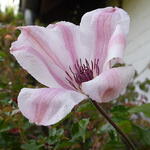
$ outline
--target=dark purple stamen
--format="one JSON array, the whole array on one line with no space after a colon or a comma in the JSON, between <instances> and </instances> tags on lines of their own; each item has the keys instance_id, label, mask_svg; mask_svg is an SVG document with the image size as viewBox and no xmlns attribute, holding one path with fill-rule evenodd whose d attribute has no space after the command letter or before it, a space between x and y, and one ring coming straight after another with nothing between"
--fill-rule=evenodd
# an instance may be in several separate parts
<instances>
[{"instance_id":1,"label":"dark purple stamen","mask_svg":"<svg viewBox=\"0 0 150 150\"><path fill-rule=\"evenodd\" d=\"M72 68L69 65L69 69L68 73L66 70L65 72L67 76L66 79L72 87L76 89L76 90L80 90L80 86L82 82L86 82L93 79L95 76L99 75L100 71L99 72L99 67L98 62L99 64L99 59L94 59L94 61L92 61L91 59L90 64L87 59L85 59L85 63L82 63L82 62L81 58L79 62L78 63L78 59Z\"/></svg>"}]
</instances>

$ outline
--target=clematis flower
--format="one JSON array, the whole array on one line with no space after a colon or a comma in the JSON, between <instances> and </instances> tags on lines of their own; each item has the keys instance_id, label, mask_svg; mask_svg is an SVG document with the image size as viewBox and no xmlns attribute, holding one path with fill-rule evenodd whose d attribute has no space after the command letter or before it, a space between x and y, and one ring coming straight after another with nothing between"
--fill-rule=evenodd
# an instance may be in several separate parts
<instances>
[{"instance_id":1,"label":"clematis flower","mask_svg":"<svg viewBox=\"0 0 150 150\"><path fill-rule=\"evenodd\" d=\"M134 70L132 66L113 67L115 64L124 63L122 59L126 43L126 36L128 32L130 19L127 13L123 10L119 8L106 7L108 8L94 10L83 15L79 26L68 22L59 22L55 24L51 24L47 27L29 26L19 27L21 33L17 40L13 43L10 51L15 57L21 66L31 74L34 78L47 87L48 88L41 88L35 89L27 88L23 88L19 94L18 99L18 105L20 110L25 117L29 119L30 122L33 122L39 125L51 125L56 123L66 116L71 111L73 107L89 97L98 103L107 102L118 97L123 91L134 75Z\"/></svg>"}]
</instances>

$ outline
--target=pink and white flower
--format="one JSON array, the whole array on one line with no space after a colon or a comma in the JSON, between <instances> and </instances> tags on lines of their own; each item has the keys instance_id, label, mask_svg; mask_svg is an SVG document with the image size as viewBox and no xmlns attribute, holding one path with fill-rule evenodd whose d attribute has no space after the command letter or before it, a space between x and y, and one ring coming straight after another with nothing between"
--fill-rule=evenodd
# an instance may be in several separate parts
<instances>
[{"instance_id":1,"label":"pink and white flower","mask_svg":"<svg viewBox=\"0 0 150 150\"><path fill-rule=\"evenodd\" d=\"M36 89L26 88L22 89L18 97L18 106L23 115L29 119L30 121L40 125L51 125L56 123L66 116L72 109L72 108L83 100L89 97L98 102L107 102L118 97L120 93L124 90L134 75L134 70L132 66L116 67L116 68L111 67L117 63L123 63L122 59L126 43L126 36L128 32L130 19L128 15L123 9L108 7L103 9L99 9L86 13L82 18L79 26L68 22L59 22L55 24L51 24L45 28L46 27L30 26L19 27L21 33L17 40L13 43L10 51L15 57L21 66L31 74L36 79L49 88L42 88Z\"/></svg>"}]
</instances>

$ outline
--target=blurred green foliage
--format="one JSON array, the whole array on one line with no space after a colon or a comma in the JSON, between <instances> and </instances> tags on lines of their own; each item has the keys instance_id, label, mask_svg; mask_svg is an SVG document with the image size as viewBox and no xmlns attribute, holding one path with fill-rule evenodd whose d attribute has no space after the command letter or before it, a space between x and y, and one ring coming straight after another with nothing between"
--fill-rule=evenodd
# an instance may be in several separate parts
<instances>
[{"instance_id":1,"label":"blurred green foliage","mask_svg":"<svg viewBox=\"0 0 150 150\"><path fill-rule=\"evenodd\" d=\"M1 9L0 12L0 23L6 24L10 24L10 23L14 25L17 25L15 24L19 25L20 23L20 26L23 22L23 15L20 13L19 13L15 15L14 13L14 9L11 7L7 7L5 11L5 13L1 12Z\"/></svg>"},{"instance_id":2,"label":"blurred green foliage","mask_svg":"<svg viewBox=\"0 0 150 150\"><path fill-rule=\"evenodd\" d=\"M9 49L12 42L16 40L19 33L15 28L23 23L22 18L18 17L11 16L11 11L4 14L0 14L0 22L2 22L0 29L0 150L72 150L122 150L129 149L123 144L122 140L111 125L100 115L98 113L94 106L87 100L83 101L80 105L76 106L70 114L64 119L55 125L49 127L37 126L28 122L22 115L19 111L17 105L17 96L21 88L26 87L38 87L42 86L30 76L27 72L22 69L11 55L10 56ZM146 96L146 92L148 92L150 84L150 80L146 79L143 83L139 82L135 82L129 85L127 89L126 93L110 103L105 104L101 104L103 107L111 117L114 122L127 134L137 147L137 150L150 150L150 119L147 117L150 117L150 104L147 103L148 99ZM142 95L136 91L137 87L142 91Z\"/></svg>"}]
</instances>

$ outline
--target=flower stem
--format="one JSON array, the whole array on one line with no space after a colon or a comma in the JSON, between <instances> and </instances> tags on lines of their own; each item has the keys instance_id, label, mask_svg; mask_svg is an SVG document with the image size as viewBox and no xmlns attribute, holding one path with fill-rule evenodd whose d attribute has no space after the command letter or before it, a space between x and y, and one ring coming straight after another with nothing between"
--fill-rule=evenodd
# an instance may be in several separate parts
<instances>
[{"instance_id":1,"label":"flower stem","mask_svg":"<svg viewBox=\"0 0 150 150\"><path fill-rule=\"evenodd\" d=\"M124 140L127 145L128 143L128 145L132 150L136 150L136 148L132 142L128 137L120 128L120 127L117 126L111 119L107 114L103 108L95 101L94 101L91 99L89 99L91 102L96 108L100 113L102 116L103 114L103 116L116 130L122 137L124 139L123 142Z\"/></svg>"}]
</instances>

